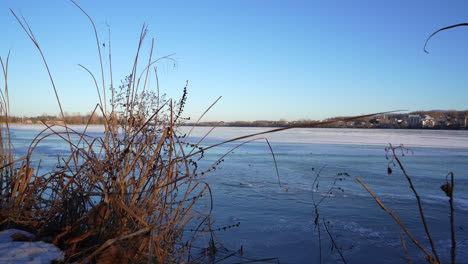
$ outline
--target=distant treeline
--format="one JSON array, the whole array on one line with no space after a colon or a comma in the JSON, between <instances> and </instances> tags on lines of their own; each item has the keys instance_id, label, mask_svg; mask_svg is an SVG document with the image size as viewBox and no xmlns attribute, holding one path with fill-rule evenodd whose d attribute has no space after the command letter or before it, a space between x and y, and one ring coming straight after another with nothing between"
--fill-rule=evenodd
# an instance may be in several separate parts
<instances>
[{"instance_id":1,"label":"distant treeline","mask_svg":"<svg viewBox=\"0 0 468 264\"><path fill-rule=\"evenodd\" d=\"M288 121L284 120L274 121L263 120L251 121L215 122L203 122L197 124L201 126L220 126L243 127L287 127L304 125L316 122L325 121L337 121L333 123L317 126L327 128L392 128L396 129L400 128L405 129L421 128L436 129L468 129L468 110L464 111L448 110L434 110L432 111L418 111L407 113L399 113L379 115L371 117L346 121L341 121L345 116L331 118L323 120L313 120L307 119L295 121ZM44 115L33 117L22 117L12 116L8 118L10 123L37 124L64 124L63 119L56 116L42 114ZM93 115L69 114L65 113L65 123L70 124L104 124L103 116L98 115ZM5 122L5 117L0 117L0 122ZM195 123L185 123L185 125L192 125Z\"/></svg>"},{"instance_id":2,"label":"distant treeline","mask_svg":"<svg viewBox=\"0 0 468 264\"><path fill-rule=\"evenodd\" d=\"M27 117L9 116L7 120L11 123L32 124L40 124L44 123L49 124L63 124L64 120L60 117L52 115L42 114L44 115L32 117ZM71 114L65 113L65 122L68 124L87 124L89 121L89 124L105 124L102 116L95 114L91 116L91 114L84 115L78 114ZM5 122L5 116L0 117L1 122Z\"/></svg>"}]
</instances>

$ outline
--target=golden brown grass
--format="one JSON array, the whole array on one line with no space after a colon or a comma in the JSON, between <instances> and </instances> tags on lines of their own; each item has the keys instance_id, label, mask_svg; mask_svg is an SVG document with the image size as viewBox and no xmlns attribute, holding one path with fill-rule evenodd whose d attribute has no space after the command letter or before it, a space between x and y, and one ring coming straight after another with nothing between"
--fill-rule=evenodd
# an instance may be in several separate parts
<instances>
[{"instance_id":1,"label":"golden brown grass","mask_svg":"<svg viewBox=\"0 0 468 264\"><path fill-rule=\"evenodd\" d=\"M209 229L211 197L208 185L202 182L203 174L197 175L191 165L194 161L188 158L184 151L190 151L177 133L177 126L185 101L184 96L180 102L157 102L158 109L150 113L145 101L148 75L153 64L162 58L152 61L152 46L150 53L150 59L139 79L136 72L141 44L146 36L146 27L142 31L133 70L126 84L119 89L120 96L124 95L124 102L117 103L119 94L113 92L110 106L106 101L104 70L101 66L103 84L101 88L96 84L100 102L93 112L100 112L105 121L105 132L103 137L93 138L86 135L86 131L75 131L66 125L61 130L54 126L47 126L31 143L27 156L19 163L14 162L8 127L2 131L1 140L1 209L7 214L2 217L2 224L17 224L35 231L38 237L51 241L66 251L66 261L84 262L116 258L138 262L155 261L159 263L178 262L185 259L192 242ZM42 175L34 175L30 160L36 147L48 136L59 136L69 145L69 155L59 158L58 168ZM15 17L38 49L48 70L47 62L38 43L24 18L20 20L13 11ZM2 95L2 115L8 116L7 58L6 63L2 64L5 80L5 91ZM190 223L196 223L196 231L182 243L184 228ZM63 117L62 106L52 76L51 81ZM199 206L195 211L194 204L204 199L204 206ZM94 80L94 75L88 71Z\"/></svg>"}]
</instances>

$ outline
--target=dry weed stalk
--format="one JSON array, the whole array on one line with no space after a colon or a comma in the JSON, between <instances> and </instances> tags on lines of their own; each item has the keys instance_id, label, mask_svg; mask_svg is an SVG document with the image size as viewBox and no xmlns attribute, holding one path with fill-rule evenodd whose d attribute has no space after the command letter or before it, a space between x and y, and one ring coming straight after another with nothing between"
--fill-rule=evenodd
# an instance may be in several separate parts
<instances>
[{"instance_id":1,"label":"dry weed stalk","mask_svg":"<svg viewBox=\"0 0 468 264\"><path fill-rule=\"evenodd\" d=\"M406 179L413 194L416 199L422 224L424 228L427 238L432 250L432 254L418 241L416 239L397 216L384 205L364 182L357 178L356 179L369 193L382 209L388 213L411 240L424 254L426 260L430 263L436 263L441 264L442 262L438 255L435 245L427 224L420 197L414 186L411 178L406 171L397 154L398 150L403 153L408 150L403 146L394 147L390 144L386 151L391 154L391 158L389 162L388 170L388 174L393 174L390 165L398 166ZM454 190L454 175L451 171L446 178L446 184L442 185L441 188L449 198L450 212L451 238L452 247L451 248L451 263L454 264L456 257L456 243L454 227L453 188ZM406 258L410 264L411 260L407 251L407 248L400 230L400 237ZM448 176L451 175L451 180L449 183Z\"/></svg>"},{"instance_id":2,"label":"dry weed stalk","mask_svg":"<svg viewBox=\"0 0 468 264\"><path fill-rule=\"evenodd\" d=\"M338 181L342 181L346 179L346 177L350 177L349 173L343 172L338 172L335 176L331 177L325 177L321 176L322 171L326 168L323 165L316 173L316 175L312 184L312 200L314 207L315 218L314 219L314 225L318 232L319 263L323 263L322 254L322 245L321 226L320 221L319 206L329 197L328 195L332 194L334 190L340 191L344 191L342 188L336 185ZM325 228L326 232L330 238L331 246L330 244L331 253L334 248L339 255L342 262L346 264L347 262L340 248L337 244L329 228L329 221L326 221L325 218L322 218L322 224ZM331 180L331 184L329 186L325 186L326 190L325 194L318 202L315 198L314 192L318 192L321 178L328 178L328 180ZM312 171L315 171L315 168L312 168Z\"/></svg>"},{"instance_id":3,"label":"dry weed stalk","mask_svg":"<svg viewBox=\"0 0 468 264\"><path fill-rule=\"evenodd\" d=\"M5 61L0 56L0 65L1 63L4 79L4 87L2 91L0 88L0 116L1 120L0 125L0 226L9 226L13 224L20 225L26 223L32 226L37 226L38 222L35 218L38 209L33 199L37 191L37 187L29 185L34 181L34 169L29 167L29 163L26 157L15 159L14 148L11 141L11 137L9 127L9 110L8 74L9 52ZM20 164L19 167L15 164Z\"/></svg>"}]
</instances>

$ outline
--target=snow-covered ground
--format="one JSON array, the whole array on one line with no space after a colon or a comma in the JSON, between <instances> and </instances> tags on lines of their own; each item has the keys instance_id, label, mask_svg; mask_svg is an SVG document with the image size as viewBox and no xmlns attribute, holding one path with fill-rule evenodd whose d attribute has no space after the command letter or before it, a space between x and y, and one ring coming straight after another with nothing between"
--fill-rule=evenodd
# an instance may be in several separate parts
<instances>
[{"instance_id":1,"label":"snow-covered ground","mask_svg":"<svg viewBox=\"0 0 468 264\"><path fill-rule=\"evenodd\" d=\"M12 234L22 234L33 239L33 235L25 231L14 229L7 229L9 230L0 231L0 263L26 263L30 264L49 263L54 260L63 258L64 254L55 245L43 242L44 241L28 242L13 241Z\"/></svg>"}]
</instances>

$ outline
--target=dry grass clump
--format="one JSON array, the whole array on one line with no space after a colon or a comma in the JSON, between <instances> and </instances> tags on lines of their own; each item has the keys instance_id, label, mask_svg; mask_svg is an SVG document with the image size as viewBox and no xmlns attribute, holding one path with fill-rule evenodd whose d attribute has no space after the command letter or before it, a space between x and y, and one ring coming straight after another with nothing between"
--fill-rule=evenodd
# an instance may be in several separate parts
<instances>
[{"instance_id":1,"label":"dry grass clump","mask_svg":"<svg viewBox=\"0 0 468 264\"><path fill-rule=\"evenodd\" d=\"M1 223L15 223L35 229L37 235L43 239L47 239L66 250L67 261L102 261L131 260L135 262L156 261L160 263L177 262L186 257L186 251L197 237L208 228L203 223L210 215L205 211L192 210L196 202L200 199L210 200L210 196L207 185L203 184L189 164L193 162L184 153L184 146L174 127L175 121L171 107L169 123L162 129L150 121L155 120L156 114L142 124L135 124L133 120L138 119L145 120L143 116L135 116L130 114L130 118L124 120L116 115L107 118L105 136L101 138L88 138L84 132L78 132L70 129L60 132L54 127L49 127L37 136L31 145L29 154L18 170L7 170L8 166L2 166L2 209L9 211ZM59 160L58 169L40 176L33 174L33 169L29 168L29 161L37 145L44 139L51 135L59 136L70 145L70 155ZM185 225L197 221L199 231L185 244L181 242Z\"/></svg>"},{"instance_id":2,"label":"dry grass clump","mask_svg":"<svg viewBox=\"0 0 468 264\"><path fill-rule=\"evenodd\" d=\"M44 234L55 234L54 243L66 249L69 260L88 260L108 254L115 255L116 250L132 261L157 260L161 263L174 262L182 259L191 242L182 244L183 229L191 222L198 221L201 233L208 227L201 225L210 215L204 211L191 210L199 199L211 200L207 187L196 174L194 169L189 165L192 161L185 154L184 145L177 133L174 124L172 107L169 121L165 127L160 127L151 122L157 115L147 119L143 116L130 114L129 118L121 119L118 114L106 118L107 122L105 136L101 138L88 138L84 133L72 131L56 132L52 126L48 129L70 143L71 155L59 163L58 169L44 176L43 192L47 196L41 201L41 206L48 209L40 230ZM142 125L132 120L147 120ZM127 122L118 126L117 122ZM133 107L131 103L124 107Z\"/></svg>"},{"instance_id":3,"label":"dry grass clump","mask_svg":"<svg viewBox=\"0 0 468 264\"><path fill-rule=\"evenodd\" d=\"M8 127L2 129L0 166L2 175L0 185L1 224L6 228L16 224L34 231L40 239L51 241L66 251L66 261L93 262L156 262L160 263L179 262L187 258L188 250L194 241L209 228L211 197L208 185L202 182L203 173L196 174L196 161L185 153L199 149L197 144L187 145L183 137L179 136L177 130L187 95L186 87L180 101L161 100L159 94L148 91L147 79L153 64L160 59L152 60L150 50L150 60L138 78L137 74L138 54L146 33L146 26L141 33L139 47L132 71L119 88L110 85L112 93L108 104L106 98L104 75L102 71L103 87L96 85L100 102L92 113L100 112L105 122L105 131L102 137L92 138L85 131L75 131L66 125L62 127L48 126L31 143L28 153L21 161L14 162ZM69 155L58 157L57 168L42 175L35 175L31 163L35 148L49 136L61 137L69 147ZM7 58L6 65L2 64L5 80L5 93L1 94L1 114L8 117ZM42 55L40 47L24 18L21 20L12 12ZM190 237L183 237L184 229L190 223L193 230ZM206 201L201 206L193 207L200 200ZM64 117L60 101L57 97L62 117ZM57 91L51 77L51 83L57 96ZM47 69L46 58L42 56ZM94 75L88 71L95 81Z\"/></svg>"}]
</instances>

